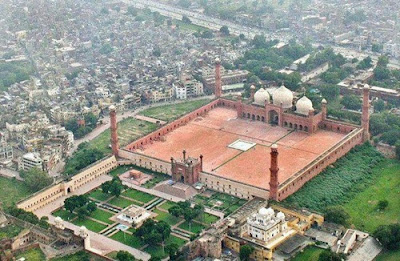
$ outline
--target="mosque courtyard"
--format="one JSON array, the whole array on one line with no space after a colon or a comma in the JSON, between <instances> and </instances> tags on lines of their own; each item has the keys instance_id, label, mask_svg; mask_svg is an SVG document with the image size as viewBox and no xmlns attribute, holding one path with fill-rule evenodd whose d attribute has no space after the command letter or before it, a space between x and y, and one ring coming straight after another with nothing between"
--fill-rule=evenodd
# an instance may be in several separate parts
<instances>
[{"instance_id":1,"label":"mosque courtyard","mask_svg":"<svg viewBox=\"0 0 400 261\"><path fill-rule=\"evenodd\" d=\"M135 152L167 161L172 157L177 158L182 157L182 151L186 150L188 156L195 157L204 156L203 171L215 174L222 177L265 189L269 189L270 146L275 143L278 145L279 157L279 182L282 183L319 157L323 153L333 147L343 139L346 134L323 130L319 130L311 135L305 132L286 129L282 127L270 125L263 122L244 119L238 119L236 110L228 108L218 107L203 116L198 117L186 124L165 135L163 141L156 141Z\"/></svg>"}]
</instances>

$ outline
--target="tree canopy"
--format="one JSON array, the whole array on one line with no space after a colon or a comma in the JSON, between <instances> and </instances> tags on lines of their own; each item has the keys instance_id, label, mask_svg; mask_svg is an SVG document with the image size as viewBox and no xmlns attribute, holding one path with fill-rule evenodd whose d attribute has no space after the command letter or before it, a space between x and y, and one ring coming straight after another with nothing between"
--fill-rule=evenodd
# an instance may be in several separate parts
<instances>
[{"instance_id":1,"label":"tree canopy","mask_svg":"<svg viewBox=\"0 0 400 261\"><path fill-rule=\"evenodd\" d=\"M45 172L38 168L35 167L25 171L21 171L20 175L24 180L24 182L31 191L38 191L48 186L52 183L52 178Z\"/></svg>"}]
</instances>

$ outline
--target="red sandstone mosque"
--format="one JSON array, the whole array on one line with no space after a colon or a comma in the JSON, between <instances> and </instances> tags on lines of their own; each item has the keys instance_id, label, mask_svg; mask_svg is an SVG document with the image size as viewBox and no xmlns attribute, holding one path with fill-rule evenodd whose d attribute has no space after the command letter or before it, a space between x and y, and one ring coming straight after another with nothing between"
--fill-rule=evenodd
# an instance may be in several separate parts
<instances>
[{"instance_id":1,"label":"red sandstone mosque","mask_svg":"<svg viewBox=\"0 0 400 261\"><path fill-rule=\"evenodd\" d=\"M118 144L116 113L115 107L110 107L112 152L116 156L130 161L136 165L170 175L174 181L190 185L201 184L208 188L243 198L259 197L281 201L299 189L308 181L317 175L328 166L344 155L353 147L369 140L369 86L364 86L363 97L362 120L361 126L333 120L327 117L327 101L323 98L320 112L315 111L311 100L304 96L297 100L292 92L284 86L269 91L262 88L256 92L252 85L250 99L243 100L240 95L236 102L222 97L222 85L220 71L221 61L217 58L215 66L215 99L208 104L191 112L122 148Z\"/></svg>"}]
</instances>

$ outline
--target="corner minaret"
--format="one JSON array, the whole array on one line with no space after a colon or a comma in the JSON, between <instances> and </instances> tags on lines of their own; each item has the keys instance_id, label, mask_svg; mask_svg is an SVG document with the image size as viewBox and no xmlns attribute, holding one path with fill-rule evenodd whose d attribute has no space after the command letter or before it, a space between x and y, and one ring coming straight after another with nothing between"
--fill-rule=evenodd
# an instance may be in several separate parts
<instances>
[{"instance_id":1,"label":"corner minaret","mask_svg":"<svg viewBox=\"0 0 400 261\"><path fill-rule=\"evenodd\" d=\"M216 98L220 98L222 95L222 90L221 73L221 62L219 58L216 58L215 63L215 94Z\"/></svg>"},{"instance_id":2,"label":"corner minaret","mask_svg":"<svg viewBox=\"0 0 400 261\"><path fill-rule=\"evenodd\" d=\"M256 87L253 85L251 85L250 90L250 96L251 102L254 102L254 99Z\"/></svg>"},{"instance_id":3,"label":"corner minaret","mask_svg":"<svg viewBox=\"0 0 400 261\"><path fill-rule=\"evenodd\" d=\"M322 120L326 120L327 116L327 103L326 99L322 99L321 105L322 119Z\"/></svg>"},{"instance_id":4,"label":"corner minaret","mask_svg":"<svg viewBox=\"0 0 400 261\"><path fill-rule=\"evenodd\" d=\"M270 174L270 181L269 183L270 187L269 191L270 191L269 199L277 201L278 199L278 185L279 187L278 174L279 170L278 163L278 148L277 144L273 144L271 147L271 151L270 153L271 157Z\"/></svg>"},{"instance_id":5,"label":"corner minaret","mask_svg":"<svg viewBox=\"0 0 400 261\"><path fill-rule=\"evenodd\" d=\"M363 142L364 142L370 139L369 126L369 118L370 120L369 109L370 105L369 100L369 95L370 89L369 85L365 84L363 90L363 101L362 114L362 118L363 138Z\"/></svg>"},{"instance_id":6,"label":"corner minaret","mask_svg":"<svg viewBox=\"0 0 400 261\"><path fill-rule=\"evenodd\" d=\"M110 114L110 119L111 137L111 143L112 151L113 155L117 157L118 156L119 144L117 130L116 108L114 105L113 106L112 104L109 108Z\"/></svg>"}]
</instances>

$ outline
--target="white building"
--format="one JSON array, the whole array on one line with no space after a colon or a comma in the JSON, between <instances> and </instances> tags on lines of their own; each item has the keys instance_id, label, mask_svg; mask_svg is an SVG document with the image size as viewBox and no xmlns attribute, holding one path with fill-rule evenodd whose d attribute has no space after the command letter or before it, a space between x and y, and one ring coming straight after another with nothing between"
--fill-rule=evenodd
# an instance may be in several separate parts
<instances>
[{"instance_id":1,"label":"white building","mask_svg":"<svg viewBox=\"0 0 400 261\"><path fill-rule=\"evenodd\" d=\"M285 217L284 213L280 212L276 214L272 208L267 209L263 207L258 212L247 218L247 234L251 237L265 242L269 241L278 235L287 231L288 231L288 226Z\"/></svg>"},{"instance_id":2,"label":"white building","mask_svg":"<svg viewBox=\"0 0 400 261\"><path fill-rule=\"evenodd\" d=\"M27 153L23 155L20 160L19 169L26 170L28 170L34 167L38 168L42 170L43 168L43 162L38 153Z\"/></svg>"},{"instance_id":3,"label":"white building","mask_svg":"<svg viewBox=\"0 0 400 261\"><path fill-rule=\"evenodd\" d=\"M132 206L116 217L120 220L132 224L132 223L136 224L140 223L144 221L152 215L144 209L145 208L135 206Z\"/></svg>"},{"instance_id":4,"label":"white building","mask_svg":"<svg viewBox=\"0 0 400 261\"><path fill-rule=\"evenodd\" d=\"M191 76L189 74L183 73L181 77L180 82L174 85L175 94L177 99L186 99L192 97L196 97L202 95L203 95L204 91L203 90L203 84L200 82L196 80Z\"/></svg>"}]
</instances>

